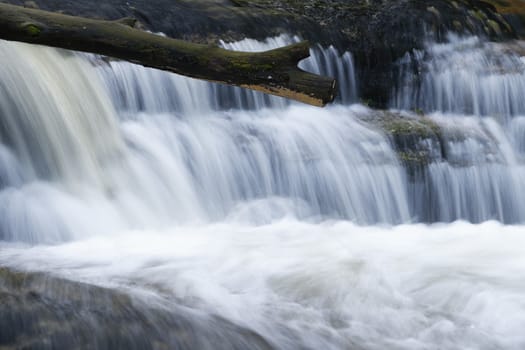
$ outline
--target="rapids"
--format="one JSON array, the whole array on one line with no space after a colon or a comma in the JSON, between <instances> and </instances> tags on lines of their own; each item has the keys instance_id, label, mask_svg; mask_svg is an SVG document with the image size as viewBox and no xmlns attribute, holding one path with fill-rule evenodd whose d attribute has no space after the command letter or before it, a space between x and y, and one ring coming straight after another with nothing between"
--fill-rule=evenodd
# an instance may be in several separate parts
<instances>
[{"instance_id":1,"label":"rapids","mask_svg":"<svg viewBox=\"0 0 525 350\"><path fill-rule=\"evenodd\" d=\"M154 307L169 308L171 303L211 317L217 315L262 335L273 347L281 349L522 349L525 345L525 299L523 275L525 271L525 228L490 222L478 225L461 222L445 225L403 225L392 228L372 226L362 227L346 222L314 224L285 219L268 225L256 226L225 223L194 227L186 226L163 230L124 231L52 246L5 246L0 253L0 262L19 269L41 271L134 294L142 302ZM170 332L160 323L156 326L163 332ZM221 340L212 337L212 343Z\"/></svg>"}]
</instances>

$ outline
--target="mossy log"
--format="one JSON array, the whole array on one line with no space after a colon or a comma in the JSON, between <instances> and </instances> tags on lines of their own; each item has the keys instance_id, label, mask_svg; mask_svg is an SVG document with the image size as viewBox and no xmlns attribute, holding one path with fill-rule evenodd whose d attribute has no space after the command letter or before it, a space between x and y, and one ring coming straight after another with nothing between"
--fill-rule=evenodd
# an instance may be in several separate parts
<instances>
[{"instance_id":1,"label":"mossy log","mask_svg":"<svg viewBox=\"0 0 525 350\"><path fill-rule=\"evenodd\" d=\"M334 100L335 88L335 80L303 71L297 67L299 61L309 56L309 44L304 42L264 52L253 53L229 51L215 46L197 44L153 34L133 28L134 20L124 19L116 21L96 20L0 3L0 39L43 45L98 54L124 60L145 66L172 72L194 78L243 87L283 97L318 106L322 106Z\"/></svg>"}]
</instances>

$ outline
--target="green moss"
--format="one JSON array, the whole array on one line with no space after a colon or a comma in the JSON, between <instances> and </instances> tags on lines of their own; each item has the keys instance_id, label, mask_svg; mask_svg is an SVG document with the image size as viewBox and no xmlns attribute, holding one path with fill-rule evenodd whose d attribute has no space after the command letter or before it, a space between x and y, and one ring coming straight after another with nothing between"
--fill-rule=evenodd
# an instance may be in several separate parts
<instances>
[{"instance_id":1,"label":"green moss","mask_svg":"<svg viewBox=\"0 0 525 350\"><path fill-rule=\"evenodd\" d=\"M494 15L498 20L500 25L501 23L505 28L507 32L512 32L513 30L510 24L505 20L501 14L497 13L494 14ZM525 19L525 14L524 17Z\"/></svg>"},{"instance_id":2,"label":"green moss","mask_svg":"<svg viewBox=\"0 0 525 350\"><path fill-rule=\"evenodd\" d=\"M369 99L367 99L361 98L360 100L361 104L365 105L366 106L370 107L374 104L373 100Z\"/></svg>"},{"instance_id":3,"label":"green moss","mask_svg":"<svg viewBox=\"0 0 525 350\"><path fill-rule=\"evenodd\" d=\"M385 130L393 136L403 136L412 135L418 137L425 138L433 136L440 132L439 126L432 121L431 119L423 117L419 118L404 118L401 117L397 118L387 118L381 122Z\"/></svg>"},{"instance_id":4,"label":"green moss","mask_svg":"<svg viewBox=\"0 0 525 350\"><path fill-rule=\"evenodd\" d=\"M479 20L482 21L484 21L488 19L487 15L482 11L480 10L478 10L474 12L475 17Z\"/></svg>"},{"instance_id":5,"label":"green moss","mask_svg":"<svg viewBox=\"0 0 525 350\"><path fill-rule=\"evenodd\" d=\"M27 277L27 274L14 270L9 269L5 267L0 267L0 285L8 285L12 286L16 288L20 288L24 283Z\"/></svg>"},{"instance_id":6,"label":"green moss","mask_svg":"<svg viewBox=\"0 0 525 350\"><path fill-rule=\"evenodd\" d=\"M24 28L27 34L31 36L37 36L40 34L41 30L39 27L33 24L26 24Z\"/></svg>"},{"instance_id":7,"label":"green moss","mask_svg":"<svg viewBox=\"0 0 525 350\"><path fill-rule=\"evenodd\" d=\"M440 18L441 15L439 11L436 7L432 6L428 6L430 7L427 7L427 11L431 12L433 14L438 18Z\"/></svg>"},{"instance_id":8,"label":"green moss","mask_svg":"<svg viewBox=\"0 0 525 350\"><path fill-rule=\"evenodd\" d=\"M258 72L267 70L271 70L275 67L271 64L267 63L252 63L245 61L236 61L234 59L231 63L232 68L237 70Z\"/></svg>"},{"instance_id":9,"label":"green moss","mask_svg":"<svg viewBox=\"0 0 525 350\"><path fill-rule=\"evenodd\" d=\"M422 116L416 116L410 117L402 115L386 113L378 121L383 130L390 136L395 148L399 160L409 166L420 166L428 164L434 160L430 149L426 143L421 141L430 139L436 141L441 138L441 129L432 119Z\"/></svg>"},{"instance_id":10,"label":"green moss","mask_svg":"<svg viewBox=\"0 0 525 350\"><path fill-rule=\"evenodd\" d=\"M241 62L237 63L234 62L233 64L235 68L241 69L244 70L258 70L259 67L256 65L245 62ZM261 67L271 68L271 66L269 65L261 65Z\"/></svg>"},{"instance_id":11,"label":"green moss","mask_svg":"<svg viewBox=\"0 0 525 350\"><path fill-rule=\"evenodd\" d=\"M401 161L407 163L418 164L422 165L430 163L429 162L429 158L427 153L422 151L418 152L398 152L398 156Z\"/></svg>"},{"instance_id":12,"label":"green moss","mask_svg":"<svg viewBox=\"0 0 525 350\"><path fill-rule=\"evenodd\" d=\"M487 23L488 26L492 29L495 34L500 35L502 34L502 31L499 25L496 21L492 20L488 20Z\"/></svg>"}]
</instances>

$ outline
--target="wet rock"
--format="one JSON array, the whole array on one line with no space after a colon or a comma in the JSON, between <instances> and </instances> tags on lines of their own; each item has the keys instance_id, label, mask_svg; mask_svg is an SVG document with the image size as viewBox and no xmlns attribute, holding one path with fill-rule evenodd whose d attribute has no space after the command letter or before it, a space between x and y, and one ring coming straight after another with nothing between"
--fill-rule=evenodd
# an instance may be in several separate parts
<instances>
[{"instance_id":1,"label":"wet rock","mask_svg":"<svg viewBox=\"0 0 525 350\"><path fill-rule=\"evenodd\" d=\"M432 119L416 113L410 114L405 112L381 111L376 110L364 119L367 123L371 123L383 131L390 139L399 159L405 167L409 176L412 177L419 171L430 163L443 161L446 157L443 146L441 128Z\"/></svg>"},{"instance_id":2,"label":"wet rock","mask_svg":"<svg viewBox=\"0 0 525 350\"><path fill-rule=\"evenodd\" d=\"M23 5L24 5L24 7L37 9L39 8L37 4L33 1L25 1Z\"/></svg>"},{"instance_id":3,"label":"wet rock","mask_svg":"<svg viewBox=\"0 0 525 350\"><path fill-rule=\"evenodd\" d=\"M130 295L124 290L105 288L59 278L45 273L23 272L0 266L0 349L162 349L218 349L218 344L225 349L271 349L272 347L257 333L220 318L183 307L167 299L152 299Z\"/></svg>"},{"instance_id":4,"label":"wet rock","mask_svg":"<svg viewBox=\"0 0 525 350\"><path fill-rule=\"evenodd\" d=\"M498 12L513 29L521 38L525 38L525 0L484 0L491 4L495 7Z\"/></svg>"}]
</instances>

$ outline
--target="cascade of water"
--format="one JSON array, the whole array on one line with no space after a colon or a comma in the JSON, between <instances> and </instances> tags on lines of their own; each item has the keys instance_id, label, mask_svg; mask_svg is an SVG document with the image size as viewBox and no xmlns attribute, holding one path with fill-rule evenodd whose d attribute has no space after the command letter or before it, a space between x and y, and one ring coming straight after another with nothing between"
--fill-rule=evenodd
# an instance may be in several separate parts
<instances>
[{"instance_id":1,"label":"cascade of water","mask_svg":"<svg viewBox=\"0 0 525 350\"><path fill-rule=\"evenodd\" d=\"M104 191L114 185L107 169L119 162L125 145L120 135L116 114L100 80L90 64L69 52L23 44L0 42L0 55L2 59L0 70L0 237L9 240L36 241L57 241L71 236L71 232L82 231L85 223L90 221L87 212L83 213L78 199L68 194L82 192L86 186L94 186ZM85 225L92 228L98 225Z\"/></svg>"},{"instance_id":2,"label":"cascade of water","mask_svg":"<svg viewBox=\"0 0 525 350\"><path fill-rule=\"evenodd\" d=\"M413 211L418 219L427 222L445 221L449 222L461 219L467 219L473 222L480 222L493 219L508 223L525 222L524 212L525 202L521 194L525 187L525 166L518 161L510 139L501 125L491 118L485 118L445 115L437 113L430 116L440 128L440 143L431 144L435 154L440 154L439 158L417 170L408 185Z\"/></svg>"},{"instance_id":3,"label":"cascade of water","mask_svg":"<svg viewBox=\"0 0 525 350\"><path fill-rule=\"evenodd\" d=\"M119 151L123 145L118 135L118 125L114 109L101 84L89 63L68 52L22 44L0 43L0 54L4 60L0 68L0 113L2 117L0 132L0 139L4 144L9 145L17 156L26 177L35 178L57 179L69 182L76 182L86 180L103 182L104 175L102 169L105 163L110 163L119 157Z\"/></svg>"},{"instance_id":4,"label":"cascade of water","mask_svg":"<svg viewBox=\"0 0 525 350\"><path fill-rule=\"evenodd\" d=\"M393 95L392 106L399 109L450 112L461 114L490 116L503 119L525 114L525 61L519 52L524 52L522 43L516 43L517 49L509 50L509 44L488 43L477 37L463 38L451 35L446 43L429 43L425 50L408 53L399 63L399 84Z\"/></svg>"},{"instance_id":5,"label":"cascade of water","mask_svg":"<svg viewBox=\"0 0 525 350\"><path fill-rule=\"evenodd\" d=\"M418 170L409 184L409 195L414 214L421 220L433 222L466 219L475 222L496 219L505 222L525 222L525 203L519 194L525 188L522 139L525 135L521 117L525 112L525 64L521 56L524 43L518 42L510 44L488 43L476 37L461 38L450 34L447 43L428 43L426 50L409 53L400 62L400 75L398 87L393 95L392 106L401 109L415 109L431 112L430 117L440 128L440 141L432 145L434 154L439 153L442 157Z\"/></svg>"},{"instance_id":6,"label":"cascade of water","mask_svg":"<svg viewBox=\"0 0 525 350\"><path fill-rule=\"evenodd\" d=\"M229 94L217 94L218 88L209 84L121 62L102 63L91 57L13 43L1 43L7 58L2 70L3 89L8 91L1 108L7 119L3 129L2 161L12 170L0 172L4 188L0 193L1 237L11 240L52 241L83 235L89 231L107 231L115 227L139 227L226 219L262 223L287 215L315 218L345 218L361 223L387 222L398 223L410 220L402 170L386 137L356 120L352 109L342 107L323 110L298 105L284 109L277 98L231 89ZM241 95L269 108L251 112L240 110L221 112L215 103L202 103L194 98L238 100ZM98 225L82 223L82 228L76 229L78 216L102 216L94 206L105 212ZM288 36L257 44L262 49L284 44ZM325 59L336 59L337 54L332 47L324 55ZM244 40L244 51L258 46ZM35 67L30 75L26 74L25 66ZM114 101L118 114L114 110L108 96ZM38 226L46 228L46 232L38 233ZM25 61L16 60L14 56L23 56ZM71 181L77 187L63 186ZM309 64L320 69L315 60Z\"/></svg>"}]
</instances>

